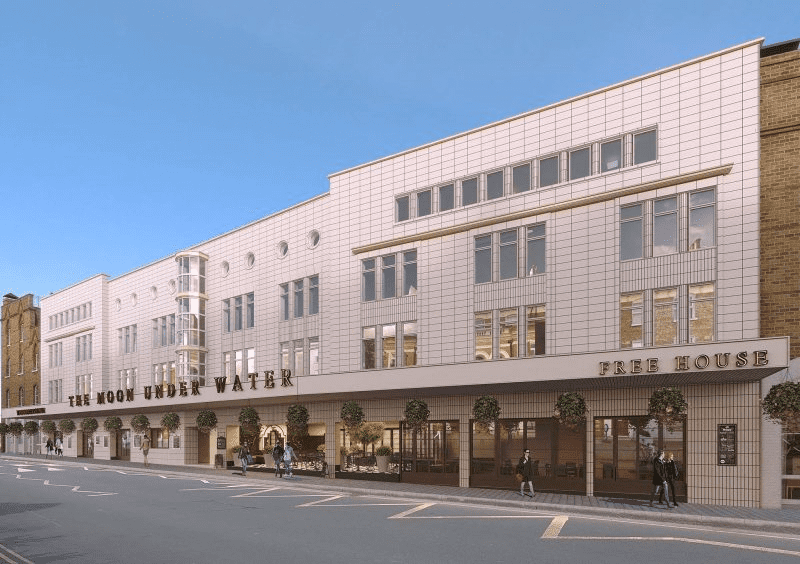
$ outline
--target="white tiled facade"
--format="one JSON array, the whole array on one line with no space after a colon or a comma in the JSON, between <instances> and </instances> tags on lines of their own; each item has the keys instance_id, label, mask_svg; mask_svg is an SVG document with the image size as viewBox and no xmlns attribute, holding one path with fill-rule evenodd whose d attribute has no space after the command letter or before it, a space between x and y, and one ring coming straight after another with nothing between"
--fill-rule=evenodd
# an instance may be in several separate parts
<instances>
[{"instance_id":1,"label":"white tiled facade","mask_svg":"<svg viewBox=\"0 0 800 564\"><path fill-rule=\"evenodd\" d=\"M185 250L206 255L206 376L199 396L144 399L143 386L152 385L153 365L177 361L176 345L153 346L152 321L177 313L177 257L167 257L113 279L101 274L42 299L42 396L48 401L48 382L58 380L64 385L61 400L47 403L44 417L81 419L119 414L126 424L133 413L147 413L154 425L166 410L180 413L184 429L181 447L151 450L151 461L197 463L197 435L188 431L200 406L214 408L220 420L216 435L228 437L226 456L230 459L240 407L256 406L263 423L284 423L287 404L298 402L309 406L312 422L325 423L329 465L338 464L335 428L343 399L360 399L369 420L400 420L405 398L425 397L432 408L431 418L461 422L459 486L470 485L470 410L475 397L489 393L500 399L504 417L550 417L559 390L579 389L589 405L586 435L586 493L592 495L593 417L645 415L649 395L659 384L679 385L690 403L686 440L687 497L690 501L753 506L774 504L775 493L761 484L762 436L771 436L758 415L759 380L704 378L718 369L690 370L691 379L670 379L673 356L770 349L770 367L788 365L785 340L759 340L759 41L755 41L332 175L328 193ZM498 351L498 310L539 305L545 306L545 356L476 361L475 313L494 310L494 350ZM654 199L678 194L680 226L679 252L654 257L647 242L641 260L620 261L620 208L630 203L644 202L644 241L652 239ZM620 349L620 294L643 291L643 327L652 326L652 289L678 288L679 344L657 348L646 329L641 352ZM362 328L417 321L417 366L363 369ZM416 250L417 289L396 298L363 301L362 260L376 259L376 279L381 279L381 258L395 254L397 273L403 270L403 252ZM705 282L715 283L714 343L689 344L687 287ZM715 190L715 244L689 251L688 194L710 188ZM218 394L213 381L223 375L223 352L254 348L257 388ZM621 384L597 373L600 360L660 357L663 379ZM292 386L281 386L281 344L304 340L306 362L310 338L320 340L320 374L292 376ZM739 464L733 469L715 465L716 423L739 423ZM525 227L543 223L545 227L545 274L525 276ZM254 294L254 327L224 332L223 300ZM499 281L500 232L517 229L518 276ZM475 284L475 237L492 234L493 283ZM304 280L305 315L281 321L281 285ZM96 393L120 389L119 371L137 368L134 401L97 405ZM640 164L633 163L633 135L656 131L656 158ZM591 174L569 181L568 152L587 147L591 150ZM91 301L92 317L52 329L48 317ZM622 167L600 172L600 144L621 139ZM559 155L559 182L542 188L538 162ZM70 406L78 375L92 375L90 405ZM531 190L513 194L513 167L531 162ZM118 329L137 326L136 352L118 352ZM75 362L75 337L92 333L92 360ZM480 202L461 206L462 180L479 179ZM504 170L504 196L488 201L488 174ZM438 188L454 183L455 209L438 211ZM432 189L432 214L415 218L417 192ZM319 314L308 314L309 279L319 276ZM47 345L63 342L62 366L48 365ZM409 195L411 218L398 222L396 198ZM93 456L111 457L101 425ZM274 370L276 388L264 389L263 371Z\"/></svg>"}]
</instances>

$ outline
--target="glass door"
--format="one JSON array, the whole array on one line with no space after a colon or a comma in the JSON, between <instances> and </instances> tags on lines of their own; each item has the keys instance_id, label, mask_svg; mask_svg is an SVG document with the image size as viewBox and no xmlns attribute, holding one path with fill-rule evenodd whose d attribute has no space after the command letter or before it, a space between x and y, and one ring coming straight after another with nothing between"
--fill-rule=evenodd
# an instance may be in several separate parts
<instances>
[{"instance_id":1,"label":"glass door","mask_svg":"<svg viewBox=\"0 0 800 564\"><path fill-rule=\"evenodd\" d=\"M458 486L459 482L459 430L458 421L431 422L417 430L406 429L401 423L401 480L405 482L437 484Z\"/></svg>"},{"instance_id":2,"label":"glass door","mask_svg":"<svg viewBox=\"0 0 800 564\"><path fill-rule=\"evenodd\" d=\"M116 446L117 458L120 460L124 460L129 461L130 459L131 433L129 429L122 429L116 433Z\"/></svg>"}]
</instances>

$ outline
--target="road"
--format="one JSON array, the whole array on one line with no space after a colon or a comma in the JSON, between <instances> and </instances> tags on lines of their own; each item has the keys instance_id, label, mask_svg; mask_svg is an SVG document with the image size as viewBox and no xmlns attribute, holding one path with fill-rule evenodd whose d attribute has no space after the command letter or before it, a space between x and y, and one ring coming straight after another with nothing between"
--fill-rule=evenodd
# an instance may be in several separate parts
<instances>
[{"instance_id":1,"label":"road","mask_svg":"<svg viewBox=\"0 0 800 564\"><path fill-rule=\"evenodd\" d=\"M220 562L347 563L435 563L590 562L594 564L667 560L685 563L799 562L800 540L795 536L622 520L475 505L344 494L304 485L301 477L290 480L244 478L236 476L203 479L176 472L156 472L86 466L76 462L46 461L20 464L0 458L0 563L18 564L67 563L216 563Z\"/></svg>"}]
</instances>

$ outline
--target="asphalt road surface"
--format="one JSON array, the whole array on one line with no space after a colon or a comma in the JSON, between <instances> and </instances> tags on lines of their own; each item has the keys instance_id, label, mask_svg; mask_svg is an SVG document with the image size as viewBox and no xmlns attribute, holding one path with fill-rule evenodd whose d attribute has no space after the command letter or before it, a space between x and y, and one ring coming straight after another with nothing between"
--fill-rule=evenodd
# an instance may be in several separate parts
<instances>
[{"instance_id":1,"label":"asphalt road surface","mask_svg":"<svg viewBox=\"0 0 800 564\"><path fill-rule=\"evenodd\" d=\"M460 504L342 494L304 485L301 477L289 480L243 478L236 476L202 479L184 474L101 468L72 462L48 461L20 464L0 458L0 564L90 563L251 563L255 562L308 563L592 563L646 562L709 563L800 562L800 540L796 536L654 523Z\"/></svg>"}]
</instances>

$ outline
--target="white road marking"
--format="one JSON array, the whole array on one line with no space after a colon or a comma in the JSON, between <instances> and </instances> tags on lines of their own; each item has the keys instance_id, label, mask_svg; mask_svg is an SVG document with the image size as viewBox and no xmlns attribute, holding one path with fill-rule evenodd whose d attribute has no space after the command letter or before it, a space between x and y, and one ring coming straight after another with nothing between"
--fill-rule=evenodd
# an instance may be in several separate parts
<instances>
[{"instance_id":1,"label":"white road marking","mask_svg":"<svg viewBox=\"0 0 800 564\"><path fill-rule=\"evenodd\" d=\"M29 472L34 472L37 470L33 469L29 469L22 467L18 467L17 470L18 473Z\"/></svg>"},{"instance_id":2,"label":"white road marking","mask_svg":"<svg viewBox=\"0 0 800 564\"><path fill-rule=\"evenodd\" d=\"M315 500L317 501L310 502L296 506L297 507L308 507L323 503L327 501L331 501L345 497L344 495L332 495L334 496L329 496L325 499Z\"/></svg>"},{"instance_id":3,"label":"white road marking","mask_svg":"<svg viewBox=\"0 0 800 564\"><path fill-rule=\"evenodd\" d=\"M48 467L47 470L50 471L64 471L64 469L60 468L52 467Z\"/></svg>"},{"instance_id":4,"label":"white road marking","mask_svg":"<svg viewBox=\"0 0 800 564\"><path fill-rule=\"evenodd\" d=\"M547 529L544 533L541 538L553 538L558 537L559 533L565 524L568 520L568 516L558 516L553 519L551 523Z\"/></svg>"},{"instance_id":5,"label":"white road marking","mask_svg":"<svg viewBox=\"0 0 800 564\"><path fill-rule=\"evenodd\" d=\"M597 541L606 540L617 541L622 540L645 541L660 541L683 542L693 544L703 544L721 547L754 551L788 555L800 557L800 552L774 548L754 546L701 539L696 539L681 537L654 537L632 536L628 537L620 536L601 537L599 536L559 536L554 538L561 540L588 540Z\"/></svg>"},{"instance_id":6,"label":"white road marking","mask_svg":"<svg viewBox=\"0 0 800 564\"><path fill-rule=\"evenodd\" d=\"M423 510L429 507L436 505L436 502L427 502L429 503L424 503L400 513L388 517L388 519L399 519L406 518L407 516L419 511Z\"/></svg>"}]
</instances>

